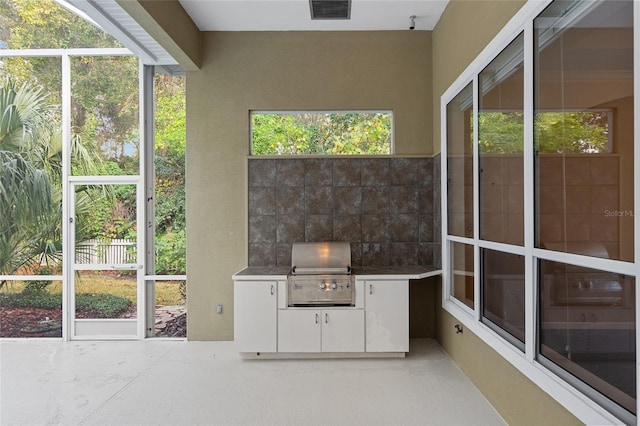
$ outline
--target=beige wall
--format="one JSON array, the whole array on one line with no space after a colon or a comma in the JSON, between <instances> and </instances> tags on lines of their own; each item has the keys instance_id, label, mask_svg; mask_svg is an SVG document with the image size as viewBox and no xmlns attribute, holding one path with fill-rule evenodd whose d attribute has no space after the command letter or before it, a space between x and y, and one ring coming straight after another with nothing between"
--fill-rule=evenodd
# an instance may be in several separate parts
<instances>
[{"instance_id":1,"label":"beige wall","mask_svg":"<svg viewBox=\"0 0 640 426\"><path fill-rule=\"evenodd\" d=\"M361 109L393 110L395 153L403 155L432 154L431 32L392 32L228 32L203 33L202 69L187 73L187 229L188 307L188 335L190 340L233 340L233 285L230 275L247 265L247 182L246 157L249 151L249 114L250 110ZM222 315L215 314L216 304L224 304Z\"/></svg>"},{"instance_id":2,"label":"beige wall","mask_svg":"<svg viewBox=\"0 0 640 426\"><path fill-rule=\"evenodd\" d=\"M522 374L474 334L465 329L464 334L455 334L456 319L441 308L439 302L436 306L436 338L445 350L492 404L508 423L521 425L532 424L581 424L578 420ZM447 7L433 34L433 94L434 152L440 152L440 97L444 92L523 5L525 1L461 1L453 0ZM441 300L441 294L435 300Z\"/></svg>"}]
</instances>

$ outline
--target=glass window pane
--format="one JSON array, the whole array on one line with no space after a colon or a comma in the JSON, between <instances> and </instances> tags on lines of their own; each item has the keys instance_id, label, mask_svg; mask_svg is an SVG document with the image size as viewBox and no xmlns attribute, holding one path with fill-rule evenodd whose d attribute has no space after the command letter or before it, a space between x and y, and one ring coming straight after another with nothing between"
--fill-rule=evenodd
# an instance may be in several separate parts
<instances>
[{"instance_id":1,"label":"glass window pane","mask_svg":"<svg viewBox=\"0 0 640 426\"><path fill-rule=\"evenodd\" d=\"M525 339L525 267L524 256L507 253L486 249L482 249L482 269L481 273L482 279L482 289L483 317L524 343ZM520 348L524 350L524 345Z\"/></svg>"},{"instance_id":2,"label":"glass window pane","mask_svg":"<svg viewBox=\"0 0 640 426\"><path fill-rule=\"evenodd\" d=\"M138 175L139 168L139 63L137 58L132 56L90 56L88 57L72 57L71 62L72 124L72 175Z\"/></svg>"},{"instance_id":3,"label":"glass window pane","mask_svg":"<svg viewBox=\"0 0 640 426\"><path fill-rule=\"evenodd\" d=\"M187 337L186 281L155 281L155 337Z\"/></svg>"},{"instance_id":4,"label":"glass window pane","mask_svg":"<svg viewBox=\"0 0 640 426\"><path fill-rule=\"evenodd\" d=\"M473 107L473 90L471 82L447 105L447 192L448 202L448 234L458 236L473 237L473 135L472 129Z\"/></svg>"},{"instance_id":5,"label":"glass window pane","mask_svg":"<svg viewBox=\"0 0 640 426\"><path fill-rule=\"evenodd\" d=\"M635 315L635 278L619 274L544 260L539 263L540 279L540 309L539 350L541 355L606 396L629 411L635 413L636 386Z\"/></svg>"},{"instance_id":6,"label":"glass window pane","mask_svg":"<svg viewBox=\"0 0 640 426\"><path fill-rule=\"evenodd\" d=\"M0 338L31 337L62 337L62 281L6 281L0 288Z\"/></svg>"},{"instance_id":7,"label":"glass window pane","mask_svg":"<svg viewBox=\"0 0 640 426\"><path fill-rule=\"evenodd\" d=\"M392 153L392 121L393 117L391 112L370 112L364 111L344 112L308 112L251 113L251 155L388 155Z\"/></svg>"},{"instance_id":8,"label":"glass window pane","mask_svg":"<svg viewBox=\"0 0 640 426\"><path fill-rule=\"evenodd\" d=\"M9 29L1 32L5 46L0 46L13 49L77 48L110 47L123 47L120 43L104 31L66 9L52 0L25 1L3 0L0 4L0 29Z\"/></svg>"},{"instance_id":9,"label":"glass window pane","mask_svg":"<svg viewBox=\"0 0 640 426\"><path fill-rule=\"evenodd\" d=\"M62 164L60 160L62 147L61 116L61 83L60 78L61 58L17 57L0 60L0 115L4 133L0 142L0 231L0 275L61 274L62 256Z\"/></svg>"},{"instance_id":10,"label":"glass window pane","mask_svg":"<svg viewBox=\"0 0 640 426\"><path fill-rule=\"evenodd\" d=\"M463 244L452 241L451 246L452 269L451 276L453 277L451 291L451 295L473 309L474 307L474 249L472 245Z\"/></svg>"},{"instance_id":11,"label":"glass window pane","mask_svg":"<svg viewBox=\"0 0 640 426\"><path fill-rule=\"evenodd\" d=\"M536 212L537 216L536 243L538 247L554 250L627 261L634 260L633 223L634 196L633 177L634 173L633 5L631 0L623 1L581 2L555 1L534 22L537 54L535 72L535 124Z\"/></svg>"},{"instance_id":12,"label":"glass window pane","mask_svg":"<svg viewBox=\"0 0 640 426\"><path fill-rule=\"evenodd\" d=\"M186 274L186 235L185 172L186 124L185 78L155 74L155 155L154 159L155 169L155 255L155 274Z\"/></svg>"},{"instance_id":13,"label":"glass window pane","mask_svg":"<svg viewBox=\"0 0 640 426\"><path fill-rule=\"evenodd\" d=\"M479 141L480 236L482 239L520 245L524 245L524 201L523 170L524 130L523 105L524 81L523 74L524 42L522 33L479 74L479 84L480 88L478 137Z\"/></svg>"}]
</instances>

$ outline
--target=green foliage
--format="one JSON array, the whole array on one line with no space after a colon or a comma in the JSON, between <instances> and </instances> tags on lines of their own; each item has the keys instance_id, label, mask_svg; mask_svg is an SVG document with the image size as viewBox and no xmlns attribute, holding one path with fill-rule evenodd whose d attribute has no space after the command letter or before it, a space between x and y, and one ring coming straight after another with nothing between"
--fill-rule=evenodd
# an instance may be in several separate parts
<instances>
[{"instance_id":1,"label":"green foliage","mask_svg":"<svg viewBox=\"0 0 640 426\"><path fill-rule=\"evenodd\" d=\"M536 150L541 153L600 153L609 152L608 130L608 112L599 112L587 111L585 112L542 112L537 114L535 124ZM481 153L522 153L524 148L524 123L523 114L519 112L504 113L500 112L481 112L478 119L479 123L479 148Z\"/></svg>"},{"instance_id":2,"label":"green foliage","mask_svg":"<svg viewBox=\"0 0 640 426\"><path fill-rule=\"evenodd\" d=\"M26 295L33 295L42 294L51 283L51 281L45 280L37 280L33 281L26 281L25 286L22 293ZM54 275L54 270L50 267L46 266L38 269L36 272L37 275Z\"/></svg>"},{"instance_id":3,"label":"green foliage","mask_svg":"<svg viewBox=\"0 0 640 426\"><path fill-rule=\"evenodd\" d=\"M156 248L157 252L156 269L156 274L186 274L186 259L185 255L186 245L186 233L184 229L173 232L167 232L156 237Z\"/></svg>"},{"instance_id":4,"label":"green foliage","mask_svg":"<svg viewBox=\"0 0 640 426\"><path fill-rule=\"evenodd\" d=\"M75 296L76 308L77 311L89 312L99 318L116 318L120 314L132 306L132 302L126 298L109 294L78 294ZM62 309L62 298L61 294L51 294L45 291L34 293L18 293L0 294L0 306L18 308L58 309Z\"/></svg>"},{"instance_id":5,"label":"green foliage","mask_svg":"<svg viewBox=\"0 0 640 426\"><path fill-rule=\"evenodd\" d=\"M121 313L128 309L132 305L131 301L123 297L116 296L111 294L77 294L75 298L76 308L77 311L88 311L96 314L97 317L102 318L116 318Z\"/></svg>"},{"instance_id":6,"label":"green foliage","mask_svg":"<svg viewBox=\"0 0 640 426\"><path fill-rule=\"evenodd\" d=\"M301 113L299 114L252 114L252 154L258 155L332 154L337 155L366 154L391 154L391 114L381 113Z\"/></svg>"}]
</instances>

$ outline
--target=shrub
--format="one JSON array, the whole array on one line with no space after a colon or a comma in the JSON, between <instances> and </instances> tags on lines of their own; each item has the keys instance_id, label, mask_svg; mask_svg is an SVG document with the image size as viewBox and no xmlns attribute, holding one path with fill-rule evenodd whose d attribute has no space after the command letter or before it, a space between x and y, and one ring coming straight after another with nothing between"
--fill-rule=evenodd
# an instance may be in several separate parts
<instances>
[{"instance_id":1,"label":"shrub","mask_svg":"<svg viewBox=\"0 0 640 426\"><path fill-rule=\"evenodd\" d=\"M80 311L85 311L90 312L101 318L114 318L127 309L132 305L131 301L125 298L109 294L78 294L76 297L76 309ZM62 305L61 300L61 294L50 294L45 292L25 294L24 293L0 294L0 306L18 308L61 309Z\"/></svg>"},{"instance_id":2,"label":"shrub","mask_svg":"<svg viewBox=\"0 0 640 426\"><path fill-rule=\"evenodd\" d=\"M45 280L37 280L33 281L26 281L24 289L22 291L23 294L28 295L32 295L44 293L46 289L51 283L51 281ZM35 275L54 275L54 270L48 266L44 266L35 271Z\"/></svg>"}]
</instances>

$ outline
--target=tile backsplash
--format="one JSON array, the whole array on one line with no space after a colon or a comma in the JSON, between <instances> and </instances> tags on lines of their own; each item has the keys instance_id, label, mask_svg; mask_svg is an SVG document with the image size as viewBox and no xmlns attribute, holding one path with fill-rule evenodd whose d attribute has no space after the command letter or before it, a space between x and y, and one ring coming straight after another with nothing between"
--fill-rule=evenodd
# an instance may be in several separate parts
<instances>
[{"instance_id":1,"label":"tile backsplash","mask_svg":"<svg viewBox=\"0 0 640 426\"><path fill-rule=\"evenodd\" d=\"M433 158L395 157L391 158L340 158L268 159L252 158L248 160L249 180L249 266L290 266L292 242L301 241L347 241L351 243L353 266L428 265L439 265L439 202L434 205L434 199L439 197L439 165L434 167L438 160Z\"/></svg>"}]
</instances>

